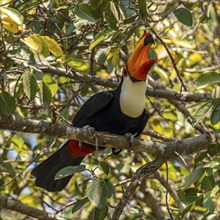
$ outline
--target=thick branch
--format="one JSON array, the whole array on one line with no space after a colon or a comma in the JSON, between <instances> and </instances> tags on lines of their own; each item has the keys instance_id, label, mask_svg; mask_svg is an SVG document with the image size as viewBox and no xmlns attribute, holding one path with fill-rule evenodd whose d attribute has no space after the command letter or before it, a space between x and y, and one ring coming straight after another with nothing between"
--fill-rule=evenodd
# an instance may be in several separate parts
<instances>
[{"instance_id":1,"label":"thick branch","mask_svg":"<svg viewBox=\"0 0 220 220\"><path fill-rule=\"evenodd\" d=\"M0 207L15 211L28 216L42 220L61 220L61 218L57 217L52 214L47 213L36 208L34 208L30 206L24 204L19 201L13 199L5 196L1 196L0 194Z\"/></svg>"},{"instance_id":2,"label":"thick branch","mask_svg":"<svg viewBox=\"0 0 220 220\"><path fill-rule=\"evenodd\" d=\"M118 82L112 80L108 80L89 75L86 75L79 71L73 68L69 70L68 70L61 68L50 66L36 66L41 70L46 73L49 73L54 75L63 76L73 79L77 81L82 82L89 84L92 84L99 85L111 88L115 88L118 86ZM169 91L162 89L156 89L148 88L146 93L148 97L149 96L160 98L168 98L177 100L182 101L187 101L191 102L193 101L198 102L212 100L213 98L211 94L212 93L201 93L183 92L181 93L173 91Z\"/></svg>"},{"instance_id":3,"label":"thick branch","mask_svg":"<svg viewBox=\"0 0 220 220\"><path fill-rule=\"evenodd\" d=\"M188 154L199 151L206 148L210 143L205 134L195 137L185 139L181 141L163 142L156 142L140 140L137 138L135 138L131 146L127 138L123 136L108 133L104 132L97 132L93 135L86 130L88 129L79 128L66 125L54 124L44 121L35 120L26 118L22 118L18 116L12 115L6 115L0 114L0 129L4 129L22 132L43 134L44 135L48 135L59 138L61 137L69 139L74 139L82 141L91 144L95 146L97 142L99 146L115 148L132 150L139 151L143 152L143 151L158 155L169 156L169 158L175 156L175 152L182 154Z\"/></svg>"}]
</instances>

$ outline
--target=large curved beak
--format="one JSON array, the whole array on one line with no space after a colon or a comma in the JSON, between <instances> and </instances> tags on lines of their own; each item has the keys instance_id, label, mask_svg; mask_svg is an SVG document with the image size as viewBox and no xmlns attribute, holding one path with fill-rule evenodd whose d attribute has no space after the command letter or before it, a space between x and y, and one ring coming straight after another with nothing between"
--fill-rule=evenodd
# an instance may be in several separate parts
<instances>
[{"instance_id":1,"label":"large curved beak","mask_svg":"<svg viewBox=\"0 0 220 220\"><path fill-rule=\"evenodd\" d=\"M151 47L154 42L154 40L151 34L149 33L145 33L140 39L137 44L127 63L127 69L130 74L130 77L133 78L138 81L142 81L146 80L147 75L152 66L157 62L157 59L148 59L149 52Z\"/></svg>"}]
</instances>

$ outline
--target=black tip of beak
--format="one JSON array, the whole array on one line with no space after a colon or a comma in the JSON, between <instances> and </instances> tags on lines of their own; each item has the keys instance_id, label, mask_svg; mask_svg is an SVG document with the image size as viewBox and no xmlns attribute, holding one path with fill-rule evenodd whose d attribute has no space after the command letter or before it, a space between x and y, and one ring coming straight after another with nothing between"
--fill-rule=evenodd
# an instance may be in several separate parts
<instances>
[{"instance_id":1,"label":"black tip of beak","mask_svg":"<svg viewBox=\"0 0 220 220\"><path fill-rule=\"evenodd\" d=\"M154 44L155 43L153 38L152 35L149 35L145 37L144 42L144 46L145 46L151 43Z\"/></svg>"}]
</instances>

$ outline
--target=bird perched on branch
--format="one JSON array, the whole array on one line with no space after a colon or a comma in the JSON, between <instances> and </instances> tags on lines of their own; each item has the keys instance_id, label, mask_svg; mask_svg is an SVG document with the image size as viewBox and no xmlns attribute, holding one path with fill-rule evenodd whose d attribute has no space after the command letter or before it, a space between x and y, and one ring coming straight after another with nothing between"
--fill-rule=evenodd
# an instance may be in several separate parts
<instances>
[{"instance_id":1,"label":"bird perched on branch","mask_svg":"<svg viewBox=\"0 0 220 220\"><path fill-rule=\"evenodd\" d=\"M148 59L148 55L152 44L154 43L154 39L150 33L145 33L140 39L134 49L127 63L122 70L122 78L118 87L114 90L101 92L96 94L86 101L77 113L72 122L72 126L81 127L89 126L97 131L100 131L112 133L120 135L130 134L136 137L140 135L144 128L149 118L149 114L145 109L145 94L147 87L147 76L150 69L157 61L156 59ZM63 168L69 166L76 166L80 164L85 156L95 151L97 147L84 143L80 143L76 140L69 140L62 144L61 148L43 162L33 169L32 173L36 178L36 185L49 191L60 191L66 187L72 176L68 176L61 179L55 180L56 173Z\"/></svg>"}]
</instances>

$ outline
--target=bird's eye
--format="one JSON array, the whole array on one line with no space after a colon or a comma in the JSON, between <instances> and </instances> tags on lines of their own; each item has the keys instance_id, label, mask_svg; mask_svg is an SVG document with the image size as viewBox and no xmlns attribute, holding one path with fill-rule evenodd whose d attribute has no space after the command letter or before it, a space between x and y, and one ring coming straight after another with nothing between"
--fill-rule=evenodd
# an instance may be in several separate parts
<instances>
[{"instance_id":1,"label":"bird's eye","mask_svg":"<svg viewBox=\"0 0 220 220\"><path fill-rule=\"evenodd\" d=\"M154 44L154 40L152 36L153 35L148 35L146 38L145 36L144 43L145 46L151 43Z\"/></svg>"},{"instance_id":2,"label":"bird's eye","mask_svg":"<svg viewBox=\"0 0 220 220\"><path fill-rule=\"evenodd\" d=\"M127 76L127 70L125 68L123 71L123 75L126 76Z\"/></svg>"}]
</instances>

